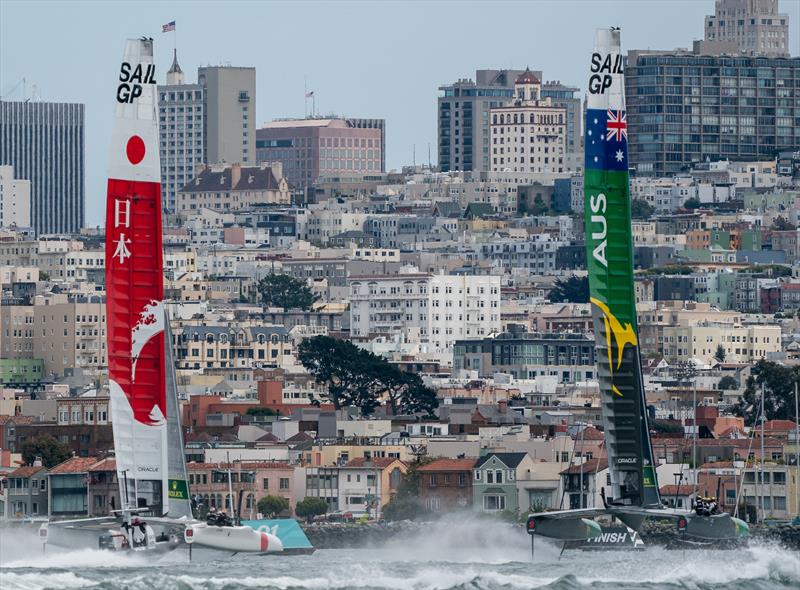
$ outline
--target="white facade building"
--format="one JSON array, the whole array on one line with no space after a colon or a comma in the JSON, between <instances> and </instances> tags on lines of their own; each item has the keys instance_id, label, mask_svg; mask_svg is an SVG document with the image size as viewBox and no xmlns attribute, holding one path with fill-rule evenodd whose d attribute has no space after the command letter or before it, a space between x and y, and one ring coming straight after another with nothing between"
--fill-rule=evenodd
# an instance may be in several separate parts
<instances>
[{"instance_id":1,"label":"white facade building","mask_svg":"<svg viewBox=\"0 0 800 590\"><path fill-rule=\"evenodd\" d=\"M401 335L406 339L427 342L438 352L450 353L455 340L483 337L500 330L500 276L434 275L416 272L406 272L397 275L383 276L353 277L349 280L350 294L351 333L355 337L365 337Z\"/></svg>"},{"instance_id":2,"label":"white facade building","mask_svg":"<svg viewBox=\"0 0 800 590\"><path fill-rule=\"evenodd\" d=\"M513 100L507 105L490 110L491 147L491 171L511 171L545 173L559 173L568 172L566 157L566 109L554 106L550 98L541 98L541 81L528 69L515 81L515 94Z\"/></svg>"},{"instance_id":3,"label":"white facade building","mask_svg":"<svg viewBox=\"0 0 800 590\"><path fill-rule=\"evenodd\" d=\"M14 179L14 166L0 166L0 227L30 227L31 223L30 211L31 191L31 184L29 180Z\"/></svg>"}]
</instances>

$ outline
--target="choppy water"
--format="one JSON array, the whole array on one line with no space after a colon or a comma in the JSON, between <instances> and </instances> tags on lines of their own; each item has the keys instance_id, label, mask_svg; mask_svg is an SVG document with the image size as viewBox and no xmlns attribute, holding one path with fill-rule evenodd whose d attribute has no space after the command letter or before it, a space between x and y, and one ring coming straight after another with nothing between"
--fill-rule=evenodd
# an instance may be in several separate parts
<instances>
[{"instance_id":1,"label":"choppy water","mask_svg":"<svg viewBox=\"0 0 800 590\"><path fill-rule=\"evenodd\" d=\"M566 552L560 560L558 546L537 539L535 560L531 561L529 537L522 531L497 524L460 523L435 524L413 538L366 550L321 550L310 556L265 556L242 555L214 560L196 560L189 564L185 552L175 552L155 562L140 556L126 556L91 550L43 554L33 535L29 540L20 534L0 536L0 589L23 590L88 588L93 589L234 590L260 588L280 590L307 589L509 590L539 588L558 590L610 589L767 590L800 587L800 554L775 547L757 545L733 551L669 551L654 547L638 552Z\"/></svg>"}]
</instances>

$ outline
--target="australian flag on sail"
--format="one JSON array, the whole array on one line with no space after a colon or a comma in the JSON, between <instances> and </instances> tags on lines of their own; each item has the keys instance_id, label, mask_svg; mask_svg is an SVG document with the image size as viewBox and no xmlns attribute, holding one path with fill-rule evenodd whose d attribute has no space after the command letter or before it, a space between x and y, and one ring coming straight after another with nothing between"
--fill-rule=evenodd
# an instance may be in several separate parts
<instances>
[{"instance_id":1,"label":"australian flag on sail","mask_svg":"<svg viewBox=\"0 0 800 590\"><path fill-rule=\"evenodd\" d=\"M627 136L627 123L625 111L615 110L588 109L586 117L585 154L585 168L590 169L624 171L628 171Z\"/></svg>"}]
</instances>

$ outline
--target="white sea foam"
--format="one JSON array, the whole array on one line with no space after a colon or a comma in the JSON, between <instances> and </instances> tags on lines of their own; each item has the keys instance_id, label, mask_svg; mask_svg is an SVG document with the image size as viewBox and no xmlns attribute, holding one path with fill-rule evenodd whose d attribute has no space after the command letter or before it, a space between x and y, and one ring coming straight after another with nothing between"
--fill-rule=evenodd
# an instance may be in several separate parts
<instances>
[{"instance_id":1,"label":"white sea foam","mask_svg":"<svg viewBox=\"0 0 800 590\"><path fill-rule=\"evenodd\" d=\"M4 590L41 590L49 588L63 590L87 587L95 584L90 580L84 579L72 572L40 573L41 572L18 573L11 571L6 571L0 570L0 587Z\"/></svg>"},{"instance_id":2,"label":"white sea foam","mask_svg":"<svg viewBox=\"0 0 800 590\"><path fill-rule=\"evenodd\" d=\"M48 569L61 568L65 569L82 568L118 568L139 567L153 561L143 554L119 553L101 550L85 549L73 551L50 548L43 555L40 547L37 552L28 555L2 564L2 569L20 569L25 568Z\"/></svg>"}]
</instances>

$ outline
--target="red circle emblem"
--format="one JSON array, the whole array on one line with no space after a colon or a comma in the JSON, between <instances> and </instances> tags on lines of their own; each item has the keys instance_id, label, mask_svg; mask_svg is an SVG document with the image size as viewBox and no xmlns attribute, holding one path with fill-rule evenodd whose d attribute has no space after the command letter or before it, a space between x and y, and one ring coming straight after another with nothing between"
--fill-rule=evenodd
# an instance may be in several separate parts
<instances>
[{"instance_id":1,"label":"red circle emblem","mask_svg":"<svg viewBox=\"0 0 800 590\"><path fill-rule=\"evenodd\" d=\"M126 154L128 159L133 165L137 165L143 160L146 151L145 144L141 137L137 135L133 135L129 139L126 146Z\"/></svg>"}]
</instances>

